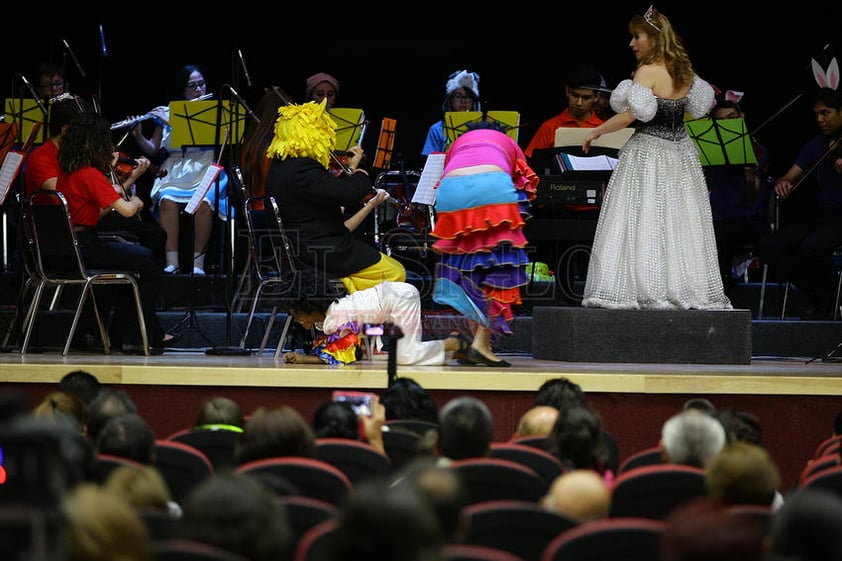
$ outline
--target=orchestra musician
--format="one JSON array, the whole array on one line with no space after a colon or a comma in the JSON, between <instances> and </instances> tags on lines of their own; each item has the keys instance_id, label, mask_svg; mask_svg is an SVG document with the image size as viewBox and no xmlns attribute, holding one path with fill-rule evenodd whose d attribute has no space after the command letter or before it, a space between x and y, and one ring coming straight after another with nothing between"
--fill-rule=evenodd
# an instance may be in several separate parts
<instances>
[{"instance_id":1,"label":"orchestra musician","mask_svg":"<svg viewBox=\"0 0 842 561\"><path fill-rule=\"evenodd\" d=\"M165 149L168 155L161 165L168 174L155 180L150 194L153 204L157 209L159 222L167 234L165 254L165 273L175 273L180 271L179 254L180 212L192 198L207 169L215 163L215 151L213 146L184 146L176 150L169 144L172 130L167 111L158 117L162 123L158 148ZM205 258L213 227L214 210L220 219L227 220L228 200L228 178L225 170L220 170L219 181L210 187L193 215L192 274L205 275ZM175 99L195 100L206 97L207 87L204 75L197 66L188 64L180 68L176 74L174 87ZM154 144L158 144L157 133L150 139Z\"/></svg>"},{"instance_id":2,"label":"orchestra musician","mask_svg":"<svg viewBox=\"0 0 842 561\"><path fill-rule=\"evenodd\" d=\"M298 258L302 263L323 271L334 278L340 278L349 294L388 280L405 282L406 272L401 263L353 235L346 224L343 209L369 198L362 211L371 212L384 195L381 190L375 190L367 171L359 166L364 154L359 144L349 149L348 171L337 177L329 171L332 150L335 146L335 123L326 111L326 99L318 104L311 101L299 105L291 104L280 108L273 139L267 152L271 160L266 182L266 195L275 198L287 231L294 239L294 246L300 248Z\"/></svg>"},{"instance_id":3,"label":"orchestra musician","mask_svg":"<svg viewBox=\"0 0 842 561\"><path fill-rule=\"evenodd\" d=\"M839 77L836 73L836 83L819 89L814 98L812 109L820 134L806 141L788 171L775 182L774 191L781 201L785 212L787 203L796 191L803 188L815 191L815 204L810 210L781 225L780 229L767 235L756 243L755 251L762 263L770 265L770 273L775 272L793 284L809 298L809 303L801 315L804 320L833 320L836 297L836 280L832 257L835 250L842 245L842 151L838 150L842 142L842 93L837 89Z\"/></svg>"},{"instance_id":4,"label":"orchestra musician","mask_svg":"<svg viewBox=\"0 0 842 561\"><path fill-rule=\"evenodd\" d=\"M473 111L481 111L481 106L479 98L479 86L480 77L477 73L466 70L459 70L450 74L445 86L446 96L442 106L442 112ZM430 125L421 154L426 156L434 152L446 152L448 142L444 126L444 117Z\"/></svg>"}]
</instances>

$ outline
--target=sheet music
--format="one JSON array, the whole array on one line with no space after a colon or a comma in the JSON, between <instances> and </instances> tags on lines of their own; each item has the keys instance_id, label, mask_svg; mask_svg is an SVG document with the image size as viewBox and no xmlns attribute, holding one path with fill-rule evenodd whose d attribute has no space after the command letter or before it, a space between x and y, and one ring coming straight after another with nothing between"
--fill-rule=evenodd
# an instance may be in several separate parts
<instances>
[{"instance_id":1,"label":"sheet music","mask_svg":"<svg viewBox=\"0 0 842 561\"><path fill-rule=\"evenodd\" d=\"M0 168L0 206L4 203L9 192L12 183L17 176L24 158L24 153L14 150L10 150L6 155Z\"/></svg>"},{"instance_id":2,"label":"sheet music","mask_svg":"<svg viewBox=\"0 0 842 561\"><path fill-rule=\"evenodd\" d=\"M186 206L185 211L190 214L194 214L196 210L213 183L215 182L223 167L216 163L212 163L206 170L199 185Z\"/></svg>"},{"instance_id":3,"label":"sheet music","mask_svg":"<svg viewBox=\"0 0 842 561\"><path fill-rule=\"evenodd\" d=\"M570 171L601 170L613 170L616 166L618 159L607 155L585 156L577 156L566 153L559 153L563 171Z\"/></svg>"},{"instance_id":4,"label":"sheet music","mask_svg":"<svg viewBox=\"0 0 842 561\"><path fill-rule=\"evenodd\" d=\"M435 187L441 178L443 172L445 157L445 153L431 153L428 156L420 178L417 185L411 202L431 206L435 205L436 195Z\"/></svg>"},{"instance_id":5,"label":"sheet music","mask_svg":"<svg viewBox=\"0 0 842 561\"><path fill-rule=\"evenodd\" d=\"M566 127L561 127L556 129L554 146L559 147L572 146L581 147L585 136L592 130L588 128ZM592 142L590 146L618 149L622 147L634 132L634 128L628 127L616 131L604 134Z\"/></svg>"}]
</instances>

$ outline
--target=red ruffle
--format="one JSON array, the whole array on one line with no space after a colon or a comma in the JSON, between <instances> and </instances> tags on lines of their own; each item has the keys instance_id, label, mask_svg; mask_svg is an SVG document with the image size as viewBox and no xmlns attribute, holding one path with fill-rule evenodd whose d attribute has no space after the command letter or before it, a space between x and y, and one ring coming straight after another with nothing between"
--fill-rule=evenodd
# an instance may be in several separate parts
<instances>
[{"instance_id":1,"label":"red ruffle","mask_svg":"<svg viewBox=\"0 0 842 561\"><path fill-rule=\"evenodd\" d=\"M436 224L433 232L434 236L440 239L451 239L481 231L497 228L505 224L509 230L517 230L524 227L525 223L516 204L504 204L488 205L466 209L438 212L436 218Z\"/></svg>"}]
</instances>

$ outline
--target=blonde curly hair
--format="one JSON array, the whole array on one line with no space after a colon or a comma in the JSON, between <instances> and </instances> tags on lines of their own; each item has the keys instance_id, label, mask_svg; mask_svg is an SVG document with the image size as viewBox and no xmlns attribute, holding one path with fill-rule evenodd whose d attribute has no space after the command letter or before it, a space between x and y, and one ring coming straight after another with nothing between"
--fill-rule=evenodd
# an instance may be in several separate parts
<instances>
[{"instance_id":1,"label":"blonde curly hair","mask_svg":"<svg viewBox=\"0 0 842 561\"><path fill-rule=\"evenodd\" d=\"M272 158L277 157L283 160L289 157L296 158L312 158L328 169L332 152L335 148L336 142L336 125L325 107L327 101L323 100L319 103L312 101L301 104L292 104L279 107L278 114L274 129L274 137L267 150L267 157Z\"/></svg>"}]
</instances>

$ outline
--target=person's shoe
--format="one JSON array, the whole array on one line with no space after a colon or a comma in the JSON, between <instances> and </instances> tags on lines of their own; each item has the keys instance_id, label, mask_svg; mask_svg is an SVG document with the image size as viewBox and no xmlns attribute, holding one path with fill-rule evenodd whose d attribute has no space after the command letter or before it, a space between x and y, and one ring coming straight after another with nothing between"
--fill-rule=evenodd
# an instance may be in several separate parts
<instances>
[{"instance_id":1,"label":"person's shoe","mask_svg":"<svg viewBox=\"0 0 842 561\"><path fill-rule=\"evenodd\" d=\"M178 266L174 265L168 265L164 268L164 272L167 274L175 274L179 272Z\"/></svg>"},{"instance_id":2,"label":"person's shoe","mask_svg":"<svg viewBox=\"0 0 842 561\"><path fill-rule=\"evenodd\" d=\"M146 355L145 350L141 344L123 344L122 349L122 353L126 355ZM164 352L164 347L161 345L153 345L149 347L149 355L154 356L162 355Z\"/></svg>"},{"instance_id":3,"label":"person's shoe","mask_svg":"<svg viewBox=\"0 0 842 561\"><path fill-rule=\"evenodd\" d=\"M471 347L473 340L472 338L459 332L452 332L447 338L456 338L459 343L459 348L453 354L453 358L461 363L459 364L468 363L468 352Z\"/></svg>"},{"instance_id":4,"label":"person's shoe","mask_svg":"<svg viewBox=\"0 0 842 561\"><path fill-rule=\"evenodd\" d=\"M203 276L206 274L204 270L202 268L198 267L194 267L193 270L193 274L196 275Z\"/></svg>"},{"instance_id":5,"label":"person's shoe","mask_svg":"<svg viewBox=\"0 0 842 561\"><path fill-rule=\"evenodd\" d=\"M83 352L98 353L100 354L105 352L104 347L100 338L96 332L92 330L84 330L83 332L77 333L72 344L71 343L72 348Z\"/></svg>"},{"instance_id":6,"label":"person's shoe","mask_svg":"<svg viewBox=\"0 0 842 561\"><path fill-rule=\"evenodd\" d=\"M493 360L488 358L473 347L471 347L467 353L466 360L470 363L492 367L511 367L510 363L504 360Z\"/></svg>"}]
</instances>

